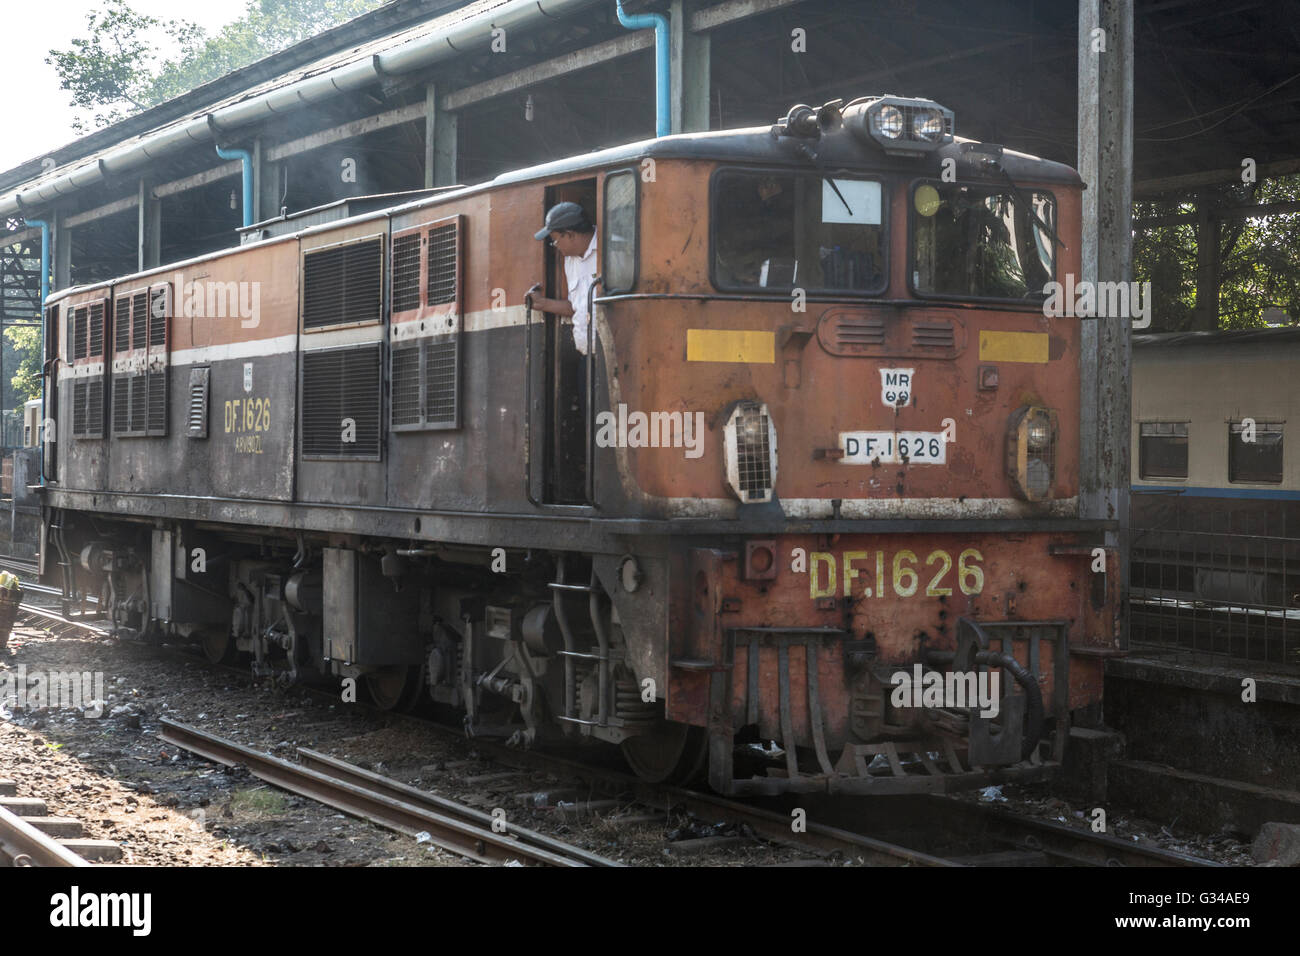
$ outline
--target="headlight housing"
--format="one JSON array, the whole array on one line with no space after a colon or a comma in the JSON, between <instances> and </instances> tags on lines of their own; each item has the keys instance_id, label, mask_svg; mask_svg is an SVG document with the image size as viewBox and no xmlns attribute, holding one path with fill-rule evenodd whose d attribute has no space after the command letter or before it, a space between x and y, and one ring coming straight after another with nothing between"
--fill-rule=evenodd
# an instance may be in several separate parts
<instances>
[{"instance_id":1,"label":"headlight housing","mask_svg":"<svg viewBox=\"0 0 1300 956\"><path fill-rule=\"evenodd\" d=\"M728 483L742 503L765 503L771 501L777 470L777 441L775 428L765 403L750 400L738 403L728 418L723 430L724 440L724 458Z\"/></svg>"},{"instance_id":2,"label":"headlight housing","mask_svg":"<svg viewBox=\"0 0 1300 956\"><path fill-rule=\"evenodd\" d=\"M1040 406L1023 406L1012 415L1008 424L1006 462L1008 476L1019 495L1030 502L1050 498L1055 478L1056 451L1058 431L1056 411Z\"/></svg>"},{"instance_id":3,"label":"headlight housing","mask_svg":"<svg viewBox=\"0 0 1300 956\"><path fill-rule=\"evenodd\" d=\"M843 123L859 137L880 147L888 154L922 156L953 140L954 113L931 100L893 96L881 96L857 100L845 107L842 114Z\"/></svg>"}]
</instances>

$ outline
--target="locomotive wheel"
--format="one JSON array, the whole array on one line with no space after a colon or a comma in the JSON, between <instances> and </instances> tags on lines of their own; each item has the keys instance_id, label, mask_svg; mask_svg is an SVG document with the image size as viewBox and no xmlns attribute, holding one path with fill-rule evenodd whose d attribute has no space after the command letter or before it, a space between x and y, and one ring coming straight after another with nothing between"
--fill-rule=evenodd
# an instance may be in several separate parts
<instances>
[{"instance_id":1,"label":"locomotive wheel","mask_svg":"<svg viewBox=\"0 0 1300 956\"><path fill-rule=\"evenodd\" d=\"M698 778L707 766L708 748L707 734L705 729L686 724L662 720L656 723L652 731L623 740L621 747L625 760L638 777L650 783L669 784L687 784Z\"/></svg>"},{"instance_id":2,"label":"locomotive wheel","mask_svg":"<svg viewBox=\"0 0 1300 956\"><path fill-rule=\"evenodd\" d=\"M375 705L385 711L408 710L418 701L422 688L421 670L418 666L394 665L367 673L364 677L367 689Z\"/></svg>"},{"instance_id":3,"label":"locomotive wheel","mask_svg":"<svg viewBox=\"0 0 1300 956\"><path fill-rule=\"evenodd\" d=\"M201 632L200 645L206 658L214 665L225 665L234 663L237 656L236 642L229 632L215 629L206 629Z\"/></svg>"}]
</instances>

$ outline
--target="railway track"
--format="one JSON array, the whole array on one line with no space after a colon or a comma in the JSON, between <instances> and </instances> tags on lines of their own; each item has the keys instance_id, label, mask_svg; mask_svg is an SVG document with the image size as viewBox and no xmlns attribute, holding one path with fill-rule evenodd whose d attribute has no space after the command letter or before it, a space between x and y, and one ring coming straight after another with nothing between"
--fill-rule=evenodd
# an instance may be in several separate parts
<instances>
[{"instance_id":1,"label":"railway track","mask_svg":"<svg viewBox=\"0 0 1300 956\"><path fill-rule=\"evenodd\" d=\"M788 807L779 801L740 802L693 790L649 785L632 775L540 751L522 751L476 737L473 748L496 765L516 771L542 771L563 781L553 791L571 791L578 782L593 798L532 805L572 821L604 818L617 826L620 816L608 816L617 807L626 819L644 823L653 815L666 822L673 812L710 827L729 827L731 835L666 842L666 855L683 857L747 839L797 850L800 858L780 865L847 863L877 866L1214 866L1214 862L1014 813L999 807L934 796L908 802L909 811L897 820L873 811L871 833L863 832L845 809L813 810L796 832ZM183 724L163 719L162 739L226 766L242 764L266 782L410 836L421 836L474 862L562 866L614 866L615 861L476 809L310 749L299 748L295 764ZM60 634L78 630L105 637L112 633L102 622L68 620L47 608L23 604L22 618ZM380 711L387 720L418 725L423 731L463 740L463 730L423 718ZM220 667L247 678L246 668ZM510 776L499 772L479 777Z\"/></svg>"}]
</instances>

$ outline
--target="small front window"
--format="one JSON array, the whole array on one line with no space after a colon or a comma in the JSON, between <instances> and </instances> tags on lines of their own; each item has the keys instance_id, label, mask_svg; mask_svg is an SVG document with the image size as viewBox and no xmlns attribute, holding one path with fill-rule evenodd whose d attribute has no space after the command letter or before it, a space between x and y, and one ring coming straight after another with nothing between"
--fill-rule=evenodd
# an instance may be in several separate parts
<instances>
[{"instance_id":1,"label":"small front window","mask_svg":"<svg viewBox=\"0 0 1300 956\"><path fill-rule=\"evenodd\" d=\"M713 282L718 289L788 293L797 287L812 292L880 293L885 288L887 274L883 187L879 181L840 175L826 177L813 173L726 170L715 176L713 188Z\"/></svg>"},{"instance_id":2,"label":"small front window","mask_svg":"<svg viewBox=\"0 0 1300 956\"><path fill-rule=\"evenodd\" d=\"M911 205L912 287L918 294L959 298L1040 301L1045 297L1044 286L1054 279L1056 218L1055 199L1050 193L924 181L914 188Z\"/></svg>"},{"instance_id":3,"label":"small front window","mask_svg":"<svg viewBox=\"0 0 1300 956\"><path fill-rule=\"evenodd\" d=\"M606 293L629 292L635 285L637 265L637 173L631 169L608 174L604 182L605 203L602 239L603 286Z\"/></svg>"}]
</instances>

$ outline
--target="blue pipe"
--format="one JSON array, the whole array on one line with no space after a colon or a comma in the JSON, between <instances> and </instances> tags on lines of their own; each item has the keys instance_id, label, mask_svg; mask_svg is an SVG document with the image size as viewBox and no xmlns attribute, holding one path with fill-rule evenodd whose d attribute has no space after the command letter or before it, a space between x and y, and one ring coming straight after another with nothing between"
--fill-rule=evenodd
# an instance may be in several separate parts
<instances>
[{"instance_id":1,"label":"blue pipe","mask_svg":"<svg viewBox=\"0 0 1300 956\"><path fill-rule=\"evenodd\" d=\"M253 159L250 151L243 149L226 149L217 144L216 151L222 159L233 160L238 159L242 161L242 189L243 195L242 210L243 226L247 227L253 225Z\"/></svg>"},{"instance_id":2,"label":"blue pipe","mask_svg":"<svg viewBox=\"0 0 1300 956\"><path fill-rule=\"evenodd\" d=\"M670 61L669 22L666 15L654 13L631 15L625 13L622 0L616 0L618 19L625 28L632 29L654 28L656 41L656 137L668 136L671 131L670 82Z\"/></svg>"},{"instance_id":3,"label":"blue pipe","mask_svg":"<svg viewBox=\"0 0 1300 956\"><path fill-rule=\"evenodd\" d=\"M42 451L40 457L40 478L42 486L46 485L44 445L44 432L46 395L45 342L45 319L44 306L49 294L50 244L50 227L47 221L25 218L26 225L30 227L39 227L41 232L40 301L38 313L41 333L39 340L39 358L42 363L41 392L41 409Z\"/></svg>"}]
</instances>

